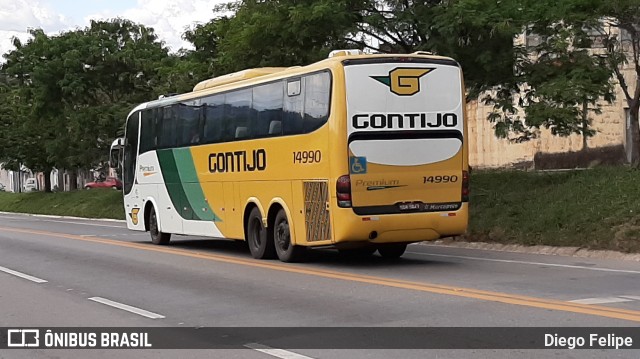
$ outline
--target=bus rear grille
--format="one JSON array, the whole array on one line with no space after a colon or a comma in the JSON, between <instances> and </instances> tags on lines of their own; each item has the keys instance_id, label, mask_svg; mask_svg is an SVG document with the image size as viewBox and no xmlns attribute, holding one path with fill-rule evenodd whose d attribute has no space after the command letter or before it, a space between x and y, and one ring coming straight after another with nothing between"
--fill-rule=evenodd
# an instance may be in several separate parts
<instances>
[{"instance_id":1,"label":"bus rear grille","mask_svg":"<svg viewBox=\"0 0 640 359\"><path fill-rule=\"evenodd\" d=\"M307 241L311 242L329 240L331 239L331 227L328 208L328 181L304 181L303 184L305 207L305 220Z\"/></svg>"}]
</instances>

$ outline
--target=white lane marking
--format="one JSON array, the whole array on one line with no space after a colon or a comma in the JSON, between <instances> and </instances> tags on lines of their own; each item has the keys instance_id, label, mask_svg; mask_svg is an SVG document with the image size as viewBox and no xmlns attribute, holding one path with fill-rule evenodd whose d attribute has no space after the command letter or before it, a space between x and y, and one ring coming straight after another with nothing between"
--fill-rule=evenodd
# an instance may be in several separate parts
<instances>
[{"instance_id":1,"label":"white lane marking","mask_svg":"<svg viewBox=\"0 0 640 359\"><path fill-rule=\"evenodd\" d=\"M105 298L99 297L92 297L87 299L103 304L120 309L152 319L160 319L165 318L165 316L142 309L117 302Z\"/></svg>"},{"instance_id":2,"label":"white lane marking","mask_svg":"<svg viewBox=\"0 0 640 359\"><path fill-rule=\"evenodd\" d=\"M629 299L633 300L640 301L640 296L628 296L624 295L626 296L621 296L619 297Z\"/></svg>"},{"instance_id":3,"label":"white lane marking","mask_svg":"<svg viewBox=\"0 0 640 359\"><path fill-rule=\"evenodd\" d=\"M245 348L246 347L268 355L283 359L312 359L314 358L285 350L272 348L261 344L255 343L244 344Z\"/></svg>"},{"instance_id":4,"label":"white lane marking","mask_svg":"<svg viewBox=\"0 0 640 359\"><path fill-rule=\"evenodd\" d=\"M124 226L107 225L103 224L88 223L80 222L69 221L55 220L45 219L41 219L38 221L48 222L52 222L70 224L74 224L90 226L97 227L104 227L115 228L126 229L126 227Z\"/></svg>"},{"instance_id":5,"label":"white lane marking","mask_svg":"<svg viewBox=\"0 0 640 359\"><path fill-rule=\"evenodd\" d=\"M582 304L598 304L615 303L628 302L633 301L632 299L628 299L617 297L602 297L598 298L591 298L572 300L568 302Z\"/></svg>"},{"instance_id":6,"label":"white lane marking","mask_svg":"<svg viewBox=\"0 0 640 359\"><path fill-rule=\"evenodd\" d=\"M534 262L515 260L511 260L487 258L467 256L449 255L441 254L437 254L414 252L405 252L407 253L425 256L464 259L483 261L494 262L508 263L532 265L566 268L577 269L581 269L595 271L610 272L625 273L636 274L640 274L640 271L633 270L629 270L605 268L592 267L575 265L569 265L549 263L539 262Z\"/></svg>"},{"instance_id":7,"label":"white lane marking","mask_svg":"<svg viewBox=\"0 0 640 359\"><path fill-rule=\"evenodd\" d=\"M3 219L16 220L20 220L24 219L23 217L13 216L7 216L3 215L2 217ZM0 213L1 215L1 211Z\"/></svg>"},{"instance_id":8,"label":"white lane marking","mask_svg":"<svg viewBox=\"0 0 640 359\"><path fill-rule=\"evenodd\" d=\"M42 279L38 278L30 275L13 270L9 269L10 268L2 267L0 265L0 271L25 279L29 280L36 283L46 283L49 281Z\"/></svg>"}]
</instances>

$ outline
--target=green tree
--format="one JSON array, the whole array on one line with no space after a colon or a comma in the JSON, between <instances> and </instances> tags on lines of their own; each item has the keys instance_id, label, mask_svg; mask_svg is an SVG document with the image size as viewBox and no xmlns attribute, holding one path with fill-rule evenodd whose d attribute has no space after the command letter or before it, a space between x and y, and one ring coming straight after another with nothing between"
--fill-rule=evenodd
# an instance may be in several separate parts
<instances>
[{"instance_id":1,"label":"green tree","mask_svg":"<svg viewBox=\"0 0 640 359\"><path fill-rule=\"evenodd\" d=\"M456 58L463 66L469 99L474 99L482 92L489 91L484 100L496 109L488 118L494 122L497 135L522 140L532 138L540 127L549 128L553 134L563 136L577 133L586 138L593 135L589 113L600 111L601 98L611 102L613 95L609 72L602 66L603 62L577 42L584 39L582 24L591 18L584 11L591 8L587 0L564 2L521 0L507 2L467 0L431 0L427 1L379 0L328 3L322 0L293 1L285 0L258 1L244 0L228 6L235 11L235 16L215 20L199 28L199 36L189 37L203 53L217 56L213 63L221 73L240 70L248 67L301 65L322 59L333 48L357 47L382 52L406 53L427 51ZM547 40L530 49L513 41L526 30L534 31Z\"/></svg>"},{"instance_id":2,"label":"green tree","mask_svg":"<svg viewBox=\"0 0 640 359\"><path fill-rule=\"evenodd\" d=\"M20 112L11 120L13 127L22 129L21 141L18 145L20 157L11 155L33 170L47 173L53 168L71 170L93 168L106 160L111 142L121 131L128 112L137 104L154 98L158 88L166 85L160 70L169 53L151 29L122 19L108 21L92 21L89 27L63 33L57 36L48 36L41 30L31 30L32 38L25 43L15 42L16 48L5 55L6 63L2 66L1 73L15 80L10 85L20 103L13 109ZM47 175L46 190L51 190ZM72 173L72 189L76 178ZM9 155L12 150L5 150Z\"/></svg>"},{"instance_id":3,"label":"green tree","mask_svg":"<svg viewBox=\"0 0 640 359\"><path fill-rule=\"evenodd\" d=\"M154 88L154 92L159 95L165 95L175 93L180 93L189 92L193 89L194 85L203 80L213 77L212 73L207 64L196 58L196 52L192 51L182 51L178 54L171 54L161 62L158 68L158 74L160 81Z\"/></svg>"},{"instance_id":4,"label":"green tree","mask_svg":"<svg viewBox=\"0 0 640 359\"><path fill-rule=\"evenodd\" d=\"M0 72L0 105L1 109L0 114L0 162L4 168L12 170L18 170L25 159L24 149L22 144L26 142L27 138L22 124L16 121L26 109L21 105L20 96L17 85L18 79Z\"/></svg>"},{"instance_id":5,"label":"green tree","mask_svg":"<svg viewBox=\"0 0 640 359\"><path fill-rule=\"evenodd\" d=\"M121 132L128 112L139 103L153 99L157 96L156 89L163 81L158 73L160 65L168 56L168 52L151 29L124 19L116 19L108 21L92 21L88 28L63 34L57 39L61 42L60 49L54 56L64 58L65 75L58 83L62 92L66 115L64 121L71 139L71 145L62 143L53 143L52 152L58 153L69 151L66 157L60 158L57 165L67 169L82 168L93 168L105 162L111 142Z\"/></svg>"},{"instance_id":6,"label":"green tree","mask_svg":"<svg viewBox=\"0 0 640 359\"><path fill-rule=\"evenodd\" d=\"M465 72L465 81L470 98L475 98L480 92L503 84L512 78L518 48L514 47L513 40L521 30L512 20L519 12L517 2L461 0L456 1L444 0L410 1L400 0L387 0L383 1L369 1L363 12L363 20L357 23L357 32L351 36L357 38L360 33L372 39L373 45L366 45L375 51L402 53L425 51L454 58L459 61ZM355 42L364 46L363 41Z\"/></svg>"},{"instance_id":7,"label":"green tree","mask_svg":"<svg viewBox=\"0 0 640 359\"><path fill-rule=\"evenodd\" d=\"M487 118L494 123L496 135L518 141L524 141L536 136L538 128L548 128L553 135L566 136L574 133L583 135L583 148L587 147L587 138L594 135L589 114L601 112L602 100L610 102L614 99L614 90L611 80L612 71L608 69L599 52L592 49L593 39L588 36L589 26L598 23L598 18L591 12L594 7L593 0L576 0L559 2L548 0L518 0L504 4L500 2L462 0L449 5L450 10L442 13L441 20L453 23L456 17L470 18L471 29L486 29L475 36L475 45L466 47L466 37L457 37L463 44L460 52L462 64L475 62L467 60L477 49L491 43L490 39L496 34L500 37L511 37L511 50L500 54L486 53L469 68L465 68L465 74L471 73L473 90L490 90L482 97L485 102L494 106L494 110ZM492 80L484 78L476 73L488 62L501 75ZM523 34L536 35L538 40L534 44L518 41ZM463 20L457 23L463 29L468 27Z\"/></svg>"},{"instance_id":8,"label":"green tree","mask_svg":"<svg viewBox=\"0 0 640 359\"><path fill-rule=\"evenodd\" d=\"M48 117L59 109L59 103L54 103L50 113L37 105L41 101L55 97L55 93L46 91L41 89L36 91L33 83L38 81L38 77L45 77L53 75L37 65L50 38L40 30L31 30L32 39L25 45L15 37L13 43L15 49L5 56L6 62L2 67L2 75L9 80L5 82L6 87L5 100L2 106L6 108L4 119L4 125L9 130L5 133L6 141L2 141L0 153L10 169L18 170L25 166L33 171L49 173L54 166L54 162L48 155L46 150L47 142L54 139L54 133L51 126L47 125ZM45 176L47 181L49 176Z\"/></svg>"},{"instance_id":9,"label":"green tree","mask_svg":"<svg viewBox=\"0 0 640 359\"><path fill-rule=\"evenodd\" d=\"M604 48L600 55L608 69L614 74L618 85L621 89L629 109L629 118L630 142L627 149L630 161L635 167L640 166L640 127L639 123L640 95L640 3L636 0L611 0L603 2L594 2L593 10L584 12L589 18L586 34L584 35L587 39L595 35L599 37L604 44ZM631 78L624 78L623 66L630 66L633 74Z\"/></svg>"},{"instance_id":10,"label":"green tree","mask_svg":"<svg viewBox=\"0 0 640 359\"><path fill-rule=\"evenodd\" d=\"M588 148L588 137L594 136L595 132L591 127L590 113L601 114L603 100L610 103L614 100L614 91L611 75L601 59L589 53L587 48L573 51L562 50L556 53L548 53L524 67L526 83L530 88L524 91L524 114L527 126L535 128L544 127L550 129L552 134L563 136L574 134L580 134L583 139L583 151Z\"/></svg>"},{"instance_id":11,"label":"green tree","mask_svg":"<svg viewBox=\"0 0 640 359\"><path fill-rule=\"evenodd\" d=\"M516 12L513 5L495 3L491 6L477 6L483 12L475 13L476 9L465 6L453 6L459 2L440 0L421 1L375 0L343 0L339 1L319 0L270 0L266 1L242 0L217 8L221 10L232 11L234 15L215 18L186 32L184 38L195 46L195 53L201 61L208 63L210 71L218 75L253 67L305 65L325 58L332 49L357 48L382 52L410 53L417 51L428 51L453 57L459 60L465 70L466 80L471 97L483 90L496 85L514 69L513 38L521 30L502 19L506 7Z\"/></svg>"},{"instance_id":12,"label":"green tree","mask_svg":"<svg viewBox=\"0 0 640 359\"><path fill-rule=\"evenodd\" d=\"M218 10L233 11L233 16L219 17L186 33L185 38L195 46L200 58L204 57L213 73L217 75L249 68L269 66L291 66L308 64L326 57L331 50L338 48L348 48L352 42L347 36L354 29L355 23L361 19L360 9L366 1L330 0L272 0L268 1L252 0L243 0L217 8Z\"/></svg>"}]
</instances>

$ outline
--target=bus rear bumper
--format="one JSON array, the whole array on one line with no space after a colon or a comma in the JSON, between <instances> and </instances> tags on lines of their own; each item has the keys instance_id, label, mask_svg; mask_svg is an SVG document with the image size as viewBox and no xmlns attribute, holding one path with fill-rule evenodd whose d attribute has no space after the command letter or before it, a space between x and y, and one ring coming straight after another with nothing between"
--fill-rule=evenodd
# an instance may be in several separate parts
<instances>
[{"instance_id":1,"label":"bus rear bumper","mask_svg":"<svg viewBox=\"0 0 640 359\"><path fill-rule=\"evenodd\" d=\"M377 244L382 243L416 242L434 240L444 237L459 235L466 233L468 222L468 203L463 203L462 207L454 212L437 212L406 214L398 214L371 216L358 216L350 209L339 209L334 212L334 243L338 244L346 242L365 242Z\"/></svg>"}]
</instances>

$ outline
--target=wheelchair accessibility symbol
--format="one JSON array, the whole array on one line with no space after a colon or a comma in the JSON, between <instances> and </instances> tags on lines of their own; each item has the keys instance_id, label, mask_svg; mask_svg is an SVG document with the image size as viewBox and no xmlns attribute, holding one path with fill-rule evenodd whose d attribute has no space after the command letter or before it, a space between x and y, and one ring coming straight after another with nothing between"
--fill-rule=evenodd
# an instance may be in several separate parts
<instances>
[{"instance_id":1,"label":"wheelchair accessibility symbol","mask_svg":"<svg viewBox=\"0 0 640 359\"><path fill-rule=\"evenodd\" d=\"M366 174L367 172L367 166L366 157L350 157L350 173L353 174Z\"/></svg>"}]
</instances>

